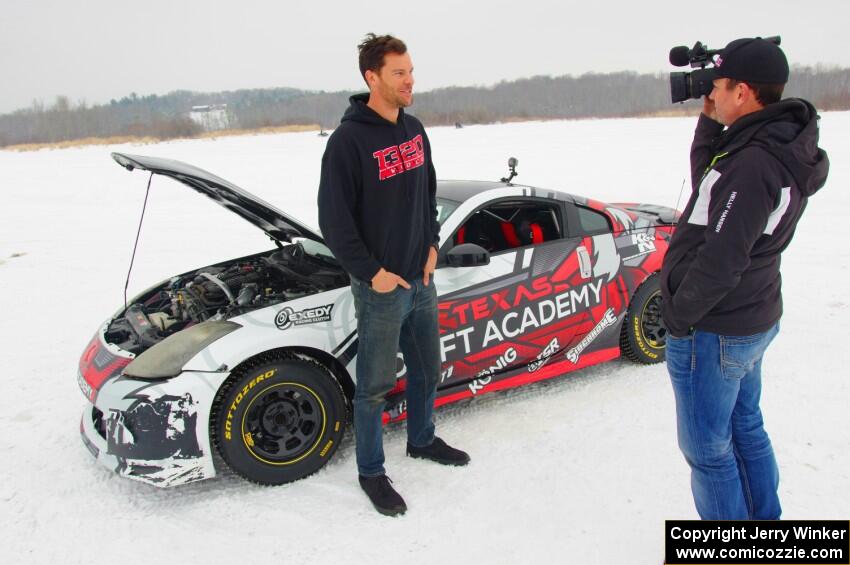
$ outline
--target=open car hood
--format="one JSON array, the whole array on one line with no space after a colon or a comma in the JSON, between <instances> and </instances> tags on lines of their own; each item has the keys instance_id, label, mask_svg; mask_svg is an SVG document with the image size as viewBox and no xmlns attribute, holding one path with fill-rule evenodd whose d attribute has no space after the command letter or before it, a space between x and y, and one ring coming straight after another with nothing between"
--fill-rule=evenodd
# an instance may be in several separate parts
<instances>
[{"instance_id":1,"label":"open car hood","mask_svg":"<svg viewBox=\"0 0 850 565\"><path fill-rule=\"evenodd\" d=\"M113 160L129 170L138 169L170 177L205 195L220 205L234 212L262 230L273 239L283 242L291 242L293 237L305 237L323 243L322 237L315 231L270 204L225 180L197 167L180 161L155 157L142 156L119 153L112 153Z\"/></svg>"}]
</instances>

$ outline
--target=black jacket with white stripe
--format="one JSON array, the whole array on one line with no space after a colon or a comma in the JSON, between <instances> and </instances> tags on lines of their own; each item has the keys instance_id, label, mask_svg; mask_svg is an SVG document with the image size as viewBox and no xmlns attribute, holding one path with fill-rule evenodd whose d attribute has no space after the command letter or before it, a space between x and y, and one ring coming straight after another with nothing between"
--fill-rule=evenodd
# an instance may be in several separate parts
<instances>
[{"instance_id":1,"label":"black jacket with white stripe","mask_svg":"<svg viewBox=\"0 0 850 565\"><path fill-rule=\"evenodd\" d=\"M780 101L739 119L724 131L724 126L700 114L691 150L692 192L666 254L661 273L661 288L663 296L663 318L670 333L680 337L693 328L726 335L751 335L766 331L778 321L782 313L780 255L790 242L808 198L825 184L829 167L827 155L818 145L818 117L815 108L807 101L792 98Z\"/></svg>"}]
</instances>

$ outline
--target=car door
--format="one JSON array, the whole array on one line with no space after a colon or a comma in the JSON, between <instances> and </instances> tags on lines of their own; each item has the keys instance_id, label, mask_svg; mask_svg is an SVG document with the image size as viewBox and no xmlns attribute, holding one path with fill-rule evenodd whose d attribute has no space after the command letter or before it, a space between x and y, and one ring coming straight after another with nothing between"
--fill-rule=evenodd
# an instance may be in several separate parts
<instances>
[{"instance_id":1,"label":"car door","mask_svg":"<svg viewBox=\"0 0 850 565\"><path fill-rule=\"evenodd\" d=\"M434 276L440 295L439 309L441 350L443 357L441 389L468 387L473 394L497 384L501 378L524 368L529 372L536 372L557 355L562 354L593 327L592 309L605 302L605 283L594 275L593 239L568 226L567 203L558 200L535 198L512 198L486 204L475 211L445 241L441 257L454 245L466 241L475 216L488 209L496 211L503 221L512 204L533 220L536 213L547 234L536 241L521 241L519 246L495 246L488 265L468 267L441 266ZM488 236L498 237L500 229L488 230ZM553 217L552 225L544 224L547 214Z\"/></svg>"}]
</instances>

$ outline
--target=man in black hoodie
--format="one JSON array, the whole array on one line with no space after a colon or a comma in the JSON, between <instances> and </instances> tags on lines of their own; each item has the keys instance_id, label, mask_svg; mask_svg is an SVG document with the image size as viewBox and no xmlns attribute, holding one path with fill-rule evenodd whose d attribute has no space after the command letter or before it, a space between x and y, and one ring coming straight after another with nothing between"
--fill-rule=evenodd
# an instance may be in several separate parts
<instances>
[{"instance_id":1,"label":"man in black hoodie","mask_svg":"<svg viewBox=\"0 0 850 565\"><path fill-rule=\"evenodd\" d=\"M450 465L466 465L470 456L435 437L432 411L441 370L436 288L431 279L436 265L439 236L436 205L436 180L428 138L420 121L402 111L413 101L413 67L405 44L395 37L369 34L359 48L360 69L370 93L353 96L340 125L330 137L323 157L318 200L320 227L325 241L352 279L351 289L358 321L358 346L354 416L359 483L378 511L389 516L405 513L406 505L385 474L382 440L382 420L386 396L396 385L396 355L400 346L406 366L407 455Z\"/></svg>"},{"instance_id":2,"label":"man in black hoodie","mask_svg":"<svg viewBox=\"0 0 850 565\"><path fill-rule=\"evenodd\" d=\"M691 469L691 485L697 511L703 520L780 519L781 508L778 496L778 469L759 406L762 356L777 332L782 312L780 254L789 245L808 198L824 185L828 170L827 154L818 147L818 117L812 104L800 99L780 99L790 71L781 48L766 40L745 38L728 43L716 60L714 88L705 100L691 149L692 193L674 234L662 268L663 317L668 329L667 362L676 400L679 445Z\"/></svg>"}]
</instances>

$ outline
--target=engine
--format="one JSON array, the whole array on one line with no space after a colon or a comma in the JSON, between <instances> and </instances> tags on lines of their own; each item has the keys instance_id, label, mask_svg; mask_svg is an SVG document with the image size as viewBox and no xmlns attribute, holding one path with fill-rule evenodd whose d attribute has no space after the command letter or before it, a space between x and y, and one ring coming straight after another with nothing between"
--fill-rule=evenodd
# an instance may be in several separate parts
<instances>
[{"instance_id":1,"label":"engine","mask_svg":"<svg viewBox=\"0 0 850 565\"><path fill-rule=\"evenodd\" d=\"M262 254L196 270L176 277L138 297L127 309L113 319L106 333L106 340L125 350L138 354L171 334L203 321L225 319L292 299L348 285L348 277L332 257L307 252L301 243L295 243L270 253Z\"/></svg>"}]
</instances>

